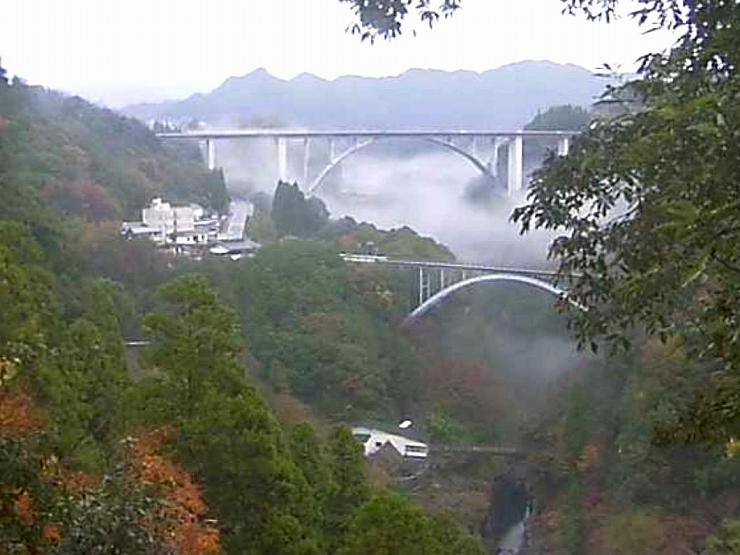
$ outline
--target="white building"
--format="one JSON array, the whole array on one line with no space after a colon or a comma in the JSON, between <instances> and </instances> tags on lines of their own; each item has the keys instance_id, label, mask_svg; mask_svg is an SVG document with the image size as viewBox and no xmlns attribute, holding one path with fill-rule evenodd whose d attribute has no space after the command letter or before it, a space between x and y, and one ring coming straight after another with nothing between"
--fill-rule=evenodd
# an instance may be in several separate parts
<instances>
[{"instance_id":1,"label":"white building","mask_svg":"<svg viewBox=\"0 0 740 555\"><path fill-rule=\"evenodd\" d=\"M203 246L215 243L219 229L219 220L205 218L205 211L201 206L194 204L183 206L173 206L159 198L154 198L149 206L145 207L142 211L142 220L138 222L123 222L122 227L123 234L129 237L148 237L161 245L171 245L176 248L190 246Z\"/></svg>"},{"instance_id":2,"label":"white building","mask_svg":"<svg viewBox=\"0 0 740 555\"><path fill-rule=\"evenodd\" d=\"M393 447L401 457L412 459L424 459L428 457L429 451L428 444L402 436L388 433L380 430L362 427L354 427L352 430L353 436L363 445L365 456L371 456L378 452L387 444Z\"/></svg>"},{"instance_id":3,"label":"white building","mask_svg":"<svg viewBox=\"0 0 740 555\"><path fill-rule=\"evenodd\" d=\"M203 208L196 204L191 204L187 206L173 206L169 203L164 201L160 198L154 198L149 207L142 209L142 223L147 227L159 230L163 234L168 235L173 233L184 232L195 232L196 221L201 220L204 214Z\"/></svg>"}]
</instances>

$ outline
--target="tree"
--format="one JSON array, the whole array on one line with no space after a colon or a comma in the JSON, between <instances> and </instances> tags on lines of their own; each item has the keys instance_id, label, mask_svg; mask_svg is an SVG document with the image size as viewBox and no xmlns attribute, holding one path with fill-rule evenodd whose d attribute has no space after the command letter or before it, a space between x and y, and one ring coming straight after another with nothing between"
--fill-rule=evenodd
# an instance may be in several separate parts
<instances>
[{"instance_id":1,"label":"tree","mask_svg":"<svg viewBox=\"0 0 740 555\"><path fill-rule=\"evenodd\" d=\"M226 546L230 552L241 553L288 555L318 554L317 524L319 520L318 507L305 480L293 463L280 429L266 406L252 386L244 386L240 394L230 397L211 392L202 401L199 413L181 423L178 441L180 449L192 469L202 478L207 497L220 523Z\"/></svg>"},{"instance_id":2,"label":"tree","mask_svg":"<svg viewBox=\"0 0 740 555\"><path fill-rule=\"evenodd\" d=\"M399 553L406 553L410 555L441 555L446 554L467 555L481 555L485 552L482 546L472 538L462 532L456 524L446 517L429 518L421 510L397 494L389 494L373 498L359 509L352 520L349 531L338 553L342 555L362 555L368 553L375 555L393 555Z\"/></svg>"},{"instance_id":3,"label":"tree","mask_svg":"<svg viewBox=\"0 0 740 555\"><path fill-rule=\"evenodd\" d=\"M298 423L291 428L289 438L292 457L307 482L312 489L315 497L323 504L325 504L334 487L329 461L324 447L312 426L307 423Z\"/></svg>"},{"instance_id":4,"label":"tree","mask_svg":"<svg viewBox=\"0 0 740 555\"><path fill-rule=\"evenodd\" d=\"M539 112L525 127L526 130L564 130L581 131L587 126L591 119L591 116L587 110L580 106L566 105L549 107L545 112Z\"/></svg>"},{"instance_id":5,"label":"tree","mask_svg":"<svg viewBox=\"0 0 740 555\"><path fill-rule=\"evenodd\" d=\"M571 297L586 311L572 310L572 327L581 344L596 348L599 337L623 347L629 343L629 332L637 327L662 338L679 337L690 354L708 369L705 387L698 391L676 424L668 427L659 434L668 440L727 442L740 431L740 373L739 298L740 252L735 246L740 233L736 131L740 116L736 100L740 86L737 70L740 59L740 7L736 2L679 0L671 1L639 0L631 14L641 26L671 29L680 37L673 49L664 54L647 54L641 59L641 80L607 91L616 103L627 97L639 100L640 110L628 110L616 118L599 121L577 140L569 157L551 156L544 169L535 175L528 204L512 214L525 233L534 227L560 231L564 235L552 245L551 255L560 261L560 272L572 284ZM370 2L352 2L360 21L354 28L363 38L396 37L412 3L399 1L390 6L381 0ZM612 20L619 0L561 0L566 13L582 12L590 19ZM417 9L429 11L430 2L420 2Z\"/></svg>"},{"instance_id":6,"label":"tree","mask_svg":"<svg viewBox=\"0 0 740 555\"><path fill-rule=\"evenodd\" d=\"M196 275L187 275L163 286L159 294L166 304L162 310L147 315L144 319L144 326L154 345L148 356L149 365L161 372L161 384L166 393L167 409L171 417L192 418L210 390L214 390L229 395L236 395L242 387L244 371L241 365L241 358L244 352L235 313L224 305L220 303L204 277Z\"/></svg>"},{"instance_id":7,"label":"tree","mask_svg":"<svg viewBox=\"0 0 740 555\"><path fill-rule=\"evenodd\" d=\"M370 498L370 489L368 484L362 447L352 434L351 430L343 425L335 429L329 439L329 450L330 466L335 487L329 502L329 519L331 527L336 537L341 536L347 529L355 511Z\"/></svg>"},{"instance_id":8,"label":"tree","mask_svg":"<svg viewBox=\"0 0 740 555\"><path fill-rule=\"evenodd\" d=\"M272 219L279 236L291 235L301 237L308 237L317 235L329 222L329 213L322 201L314 197L306 199L296 183L290 184L283 182L279 182L276 189L272 206Z\"/></svg>"},{"instance_id":9,"label":"tree","mask_svg":"<svg viewBox=\"0 0 740 555\"><path fill-rule=\"evenodd\" d=\"M427 24L431 27L441 16L448 17L461 6L461 0L368 0L340 0L340 2L349 3L360 21L350 27L351 33L360 35L363 40L373 41L379 36L385 39L391 39L399 36L402 32L403 23L410 11L416 11L420 21Z\"/></svg>"},{"instance_id":10,"label":"tree","mask_svg":"<svg viewBox=\"0 0 740 555\"><path fill-rule=\"evenodd\" d=\"M705 548L701 555L730 555L740 552L740 520L736 518L725 520L718 534L712 536L707 540Z\"/></svg>"},{"instance_id":11,"label":"tree","mask_svg":"<svg viewBox=\"0 0 740 555\"><path fill-rule=\"evenodd\" d=\"M307 483L293 462L281 429L253 385L248 382L241 361L244 351L234 313L219 301L203 276L187 275L164 286L160 295L166 303L162 309L145 317L145 325L155 340L150 360L159 375L152 378L155 386L144 395L146 402L159 404L165 408L155 418L174 423L178 450L190 469L202 479L207 499L221 524L224 542L228 549L240 553L301 555L318 553L317 527L319 520L317 504Z\"/></svg>"},{"instance_id":12,"label":"tree","mask_svg":"<svg viewBox=\"0 0 740 555\"><path fill-rule=\"evenodd\" d=\"M88 320L78 319L69 325L54 355L54 361L40 365L37 378L43 398L51 405L50 409L54 416L54 434L57 451L65 458L73 458L88 468L99 468L103 463L105 449L116 439L123 428L123 401L128 382L119 335L110 335Z\"/></svg>"},{"instance_id":13,"label":"tree","mask_svg":"<svg viewBox=\"0 0 740 555\"><path fill-rule=\"evenodd\" d=\"M740 196L736 185L740 178L737 161L740 153L734 131L740 126L740 110L735 100L740 90L736 68L740 59L740 35L734 30L740 22L740 7L737 3L707 2L697 5L687 2L673 11L658 7L644 15L683 29L683 41L669 53L646 58L641 81L629 84L642 100L642 109L597 122L576 140L570 157L553 157L534 178L528 205L514 211L523 232L539 227L564 233L551 247L551 255L560 261L560 272L570 280L570 296L588 311L571 310L571 324L581 343L595 345L599 337L618 345L628 345L631 330L638 328L662 338L674 337L706 371L705 384L688 404L678 423L662 431L664 439L725 442L740 431L740 338L736 331L740 323L740 252L736 247L740 231ZM690 13L678 10L694 6Z\"/></svg>"},{"instance_id":14,"label":"tree","mask_svg":"<svg viewBox=\"0 0 740 555\"><path fill-rule=\"evenodd\" d=\"M446 18L452 15L463 6L461 0L338 0L350 4L358 20L348 28L354 34L359 35L361 39L373 41L378 37L389 40L401 36L404 20L414 11L419 20L431 27L442 17ZM650 23L657 27L688 28L685 36L689 36L699 27L695 23L695 2L691 0L636 0L637 6L631 6L631 16L637 19L641 24ZM611 21L615 16L615 12L620 0L559 0L563 5L563 12L570 14L582 11L588 19Z\"/></svg>"}]
</instances>

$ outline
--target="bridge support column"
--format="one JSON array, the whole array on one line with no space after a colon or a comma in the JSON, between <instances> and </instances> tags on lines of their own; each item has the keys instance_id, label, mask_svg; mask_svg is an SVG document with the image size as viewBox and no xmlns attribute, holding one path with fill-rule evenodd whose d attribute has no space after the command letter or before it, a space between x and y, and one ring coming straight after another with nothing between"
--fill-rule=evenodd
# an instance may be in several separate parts
<instances>
[{"instance_id":1,"label":"bridge support column","mask_svg":"<svg viewBox=\"0 0 740 555\"><path fill-rule=\"evenodd\" d=\"M280 181L287 181L287 140L283 137L276 138L277 160L277 179Z\"/></svg>"},{"instance_id":2,"label":"bridge support column","mask_svg":"<svg viewBox=\"0 0 740 555\"><path fill-rule=\"evenodd\" d=\"M511 138L508 147L508 179L507 192L510 197L523 189L523 137L520 135Z\"/></svg>"},{"instance_id":3,"label":"bridge support column","mask_svg":"<svg viewBox=\"0 0 740 555\"><path fill-rule=\"evenodd\" d=\"M445 269L443 268L441 269L440 270L440 289L444 289L445 287Z\"/></svg>"},{"instance_id":4,"label":"bridge support column","mask_svg":"<svg viewBox=\"0 0 740 555\"><path fill-rule=\"evenodd\" d=\"M425 271L423 267L419 267L418 273L419 281L419 305L423 304L431 295L431 275Z\"/></svg>"},{"instance_id":5,"label":"bridge support column","mask_svg":"<svg viewBox=\"0 0 740 555\"><path fill-rule=\"evenodd\" d=\"M308 183L309 166L310 158L310 139L305 137L304 142L304 146L303 169L303 187L307 190L309 184Z\"/></svg>"},{"instance_id":6,"label":"bridge support column","mask_svg":"<svg viewBox=\"0 0 740 555\"><path fill-rule=\"evenodd\" d=\"M559 156L567 156L569 152L569 148L570 138L568 137L563 137L558 140L558 146L557 151Z\"/></svg>"},{"instance_id":7,"label":"bridge support column","mask_svg":"<svg viewBox=\"0 0 740 555\"><path fill-rule=\"evenodd\" d=\"M329 142L329 161L333 164L336 159L336 148L335 139L330 137Z\"/></svg>"},{"instance_id":8,"label":"bridge support column","mask_svg":"<svg viewBox=\"0 0 740 555\"><path fill-rule=\"evenodd\" d=\"M215 170L216 168L215 139L206 139L205 142L206 157L207 161L207 166L209 170Z\"/></svg>"},{"instance_id":9,"label":"bridge support column","mask_svg":"<svg viewBox=\"0 0 740 555\"><path fill-rule=\"evenodd\" d=\"M498 168L499 150L500 144L498 138L491 139L492 148L492 152L490 157L487 163L489 171L494 177L498 177Z\"/></svg>"},{"instance_id":10,"label":"bridge support column","mask_svg":"<svg viewBox=\"0 0 740 555\"><path fill-rule=\"evenodd\" d=\"M474 158L478 158L478 139L477 137L473 137L471 143L471 153Z\"/></svg>"},{"instance_id":11,"label":"bridge support column","mask_svg":"<svg viewBox=\"0 0 740 555\"><path fill-rule=\"evenodd\" d=\"M418 306L422 305L424 301L423 291L424 271L422 267L419 267L418 272Z\"/></svg>"}]
</instances>

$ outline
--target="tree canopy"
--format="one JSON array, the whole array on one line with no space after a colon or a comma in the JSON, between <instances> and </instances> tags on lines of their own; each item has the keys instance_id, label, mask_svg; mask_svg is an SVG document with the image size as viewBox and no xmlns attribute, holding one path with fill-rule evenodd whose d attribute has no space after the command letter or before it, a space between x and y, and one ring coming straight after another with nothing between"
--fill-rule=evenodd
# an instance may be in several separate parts
<instances>
[{"instance_id":1,"label":"tree canopy","mask_svg":"<svg viewBox=\"0 0 740 555\"><path fill-rule=\"evenodd\" d=\"M663 53L644 53L638 80L607 90L606 101L632 105L616 117L597 119L576 141L569 157L551 156L544 168L535 175L526 205L515 210L513 217L525 232L538 227L562 233L552 246L550 255L559 261L561 274L570 281L572 297L589 310L572 312L572 327L581 344L596 347L600 338L624 347L636 329L664 338L675 337L705 372L706 379L680 415L676 415L661 433L664 438L725 442L740 433L740 295L740 252L737 248L740 209L737 130L740 126L738 65L740 61L740 5L722 0L637 0L630 14L640 27L673 29L679 38L674 47ZM413 10L430 23L461 8L460 2L378 2L352 2L359 19L353 30L365 38L393 38L401 33L403 22ZM622 4L617 0L561 0L565 12L610 21Z\"/></svg>"},{"instance_id":2,"label":"tree canopy","mask_svg":"<svg viewBox=\"0 0 740 555\"><path fill-rule=\"evenodd\" d=\"M462 0L338 0L350 5L357 19L348 29L363 40L373 41L379 37L388 40L393 39L402 34L409 17L415 15L418 21L431 27L440 20L451 16L464 5ZM631 16L637 19L640 24L648 24L658 27L685 28L685 39L701 32L700 25L696 16L702 5L697 6L693 0L637 0L631 6ZM583 13L588 19L611 21L616 15L620 0L552 0L562 2L563 12L568 14ZM725 4L720 1L707 3Z\"/></svg>"},{"instance_id":3,"label":"tree canopy","mask_svg":"<svg viewBox=\"0 0 740 555\"><path fill-rule=\"evenodd\" d=\"M641 79L628 85L641 104L617 117L597 120L576 141L569 157L552 157L533 180L528 204L513 213L524 231L541 227L563 233L552 245L551 255L559 261L562 275L572 277L571 296L590 310L572 314L572 326L583 343L603 338L620 345L628 344L630 331L638 328L662 338L675 337L706 371L706 384L666 434L688 440L728 441L740 431L740 339L738 335L740 296L740 251L736 248L740 227L740 204L737 133L740 123L737 99L740 89L736 68L740 58L740 7L736 3L706 2L694 6L688 20L679 20L688 30L683 42L667 53L648 58ZM654 17L663 17L663 11L656 8Z\"/></svg>"}]
</instances>

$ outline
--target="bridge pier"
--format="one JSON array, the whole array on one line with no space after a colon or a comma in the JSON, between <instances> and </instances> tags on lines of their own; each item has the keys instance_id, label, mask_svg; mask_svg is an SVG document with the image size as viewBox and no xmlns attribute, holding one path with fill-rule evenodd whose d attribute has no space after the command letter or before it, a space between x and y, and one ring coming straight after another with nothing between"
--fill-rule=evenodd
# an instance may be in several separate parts
<instances>
[{"instance_id":1,"label":"bridge pier","mask_svg":"<svg viewBox=\"0 0 740 555\"><path fill-rule=\"evenodd\" d=\"M277 180L285 182L287 181L287 140L283 137L276 138L277 160Z\"/></svg>"},{"instance_id":2,"label":"bridge pier","mask_svg":"<svg viewBox=\"0 0 740 555\"><path fill-rule=\"evenodd\" d=\"M304 190L307 190L308 184L309 171L310 153L310 140L307 136L304 140L304 145L303 168L303 184Z\"/></svg>"},{"instance_id":3,"label":"bridge pier","mask_svg":"<svg viewBox=\"0 0 740 555\"><path fill-rule=\"evenodd\" d=\"M558 140L558 146L557 151L558 155L563 156L567 156L569 152L570 141L569 137L563 137Z\"/></svg>"},{"instance_id":4,"label":"bridge pier","mask_svg":"<svg viewBox=\"0 0 740 555\"><path fill-rule=\"evenodd\" d=\"M212 171L216 169L216 160L215 143L215 139L210 139L206 138L205 141L205 147L207 163L207 168Z\"/></svg>"},{"instance_id":5,"label":"bridge pier","mask_svg":"<svg viewBox=\"0 0 740 555\"><path fill-rule=\"evenodd\" d=\"M523 189L523 137L519 135L511 138L508 144L508 174L507 193L510 198Z\"/></svg>"},{"instance_id":6,"label":"bridge pier","mask_svg":"<svg viewBox=\"0 0 740 555\"><path fill-rule=\"evenodd\" d=\"M508 149L508 161L507 192L509 196L515 196L524 188L523 143L524 137L548 138L557 140L557 152L561 155L567 155L570 147L570 139L575 133L567 130L483 131L453 130L340 130L318 131L280 130L216 130L157 133L158 138L170 139L200 140L204 142L204 157L209 169L216 169L215 140L220 139L247 139L262 140L271 138L275 140L277 156L277 178L285 181L288 177L288 140L304 139L302 178L308 186L308 194L312 193L331 170L348 156L377 140L398 138L427 141L445 148L465 158L475 166L480 173L490 179L498 177L499 149L506 145ZM310 167L310 140L319 139L328 141L329 164L308 184ZM485 159L489 139L493 147L490 158ZM338 140L343 152L336 151Z\"/></svg>"},{"instance_id":7,"label":"bridge pier","mask_svg":"<svg viewBox=\"0 0 740 555\"><path fill-rule=\"evenodd\" d=\"M492 148L491 155L486 163L490 173L494 177L498 177L498 150L500 146L498 138L492 138L491 141Z\"/></svg>"}]
</instances>

